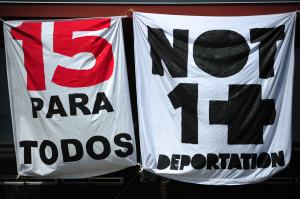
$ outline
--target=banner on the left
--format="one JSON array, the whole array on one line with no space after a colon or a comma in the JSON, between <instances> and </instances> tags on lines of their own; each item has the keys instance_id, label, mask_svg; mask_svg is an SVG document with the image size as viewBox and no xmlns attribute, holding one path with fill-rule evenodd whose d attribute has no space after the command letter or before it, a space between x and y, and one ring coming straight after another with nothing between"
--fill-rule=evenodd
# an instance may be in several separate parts
<instances>
[{"instance_id":1,"label":"banner on the left","mask_svg":"<svg viewBox=\"0 0 300 199\"><path fill-rule=\"evenodd\" d=\"M14 139L17 160L18 174L26 176L44 176L52 178L73 178L100 175L116 171L136 164L135 142L133 125L129 95L121 17L81 19L44 21L5 21L4 29L8 79Z\"/></svg>"}]
</instances>

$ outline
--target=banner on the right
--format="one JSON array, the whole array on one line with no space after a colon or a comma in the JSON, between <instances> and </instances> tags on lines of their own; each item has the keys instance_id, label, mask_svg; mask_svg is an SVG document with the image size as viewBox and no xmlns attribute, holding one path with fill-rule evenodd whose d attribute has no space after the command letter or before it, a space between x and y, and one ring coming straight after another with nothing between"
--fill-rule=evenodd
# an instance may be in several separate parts
<instances>
[{"instance_id":1,"label":"banner on the right","mask_svg":"<svg viewBox=\"0 0 300 199\"><path fill-rule=\"evenodd\" d=\"M135 12L133 16L134 23L136 76L142 162L144 169L165 177L186 182L202 184L225 184L229 185L253 183L265 180L286 167L289 162L291 154L291 128L292 94L294 63L294 41L296 13L291 13L255 16L221 17L184 16L140 13Z\"/></svg>"}]
</instances>

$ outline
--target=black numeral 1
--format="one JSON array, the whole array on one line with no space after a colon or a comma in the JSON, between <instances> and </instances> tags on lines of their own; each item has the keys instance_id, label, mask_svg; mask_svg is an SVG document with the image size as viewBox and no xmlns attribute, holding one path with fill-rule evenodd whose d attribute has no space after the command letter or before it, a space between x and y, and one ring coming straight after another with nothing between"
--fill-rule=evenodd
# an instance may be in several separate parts
<instances>
[{"instance_id":1,"label":"black numeral 1","mask_svg":"<svg viewBox=\"0 0 300 199\"><path fill-rule=\"evenodd\" d=\"M197 144L198 142L198 118L197 114L198 92L198 84L186 83L179 83L168 95L168 96L174 108L176 109L180 107L182 108L182 114L181 112L182 119L181 123L182 129L181 135L182 135L181 141L182 143L186 143Z\"/></svg>"}]
</instances>

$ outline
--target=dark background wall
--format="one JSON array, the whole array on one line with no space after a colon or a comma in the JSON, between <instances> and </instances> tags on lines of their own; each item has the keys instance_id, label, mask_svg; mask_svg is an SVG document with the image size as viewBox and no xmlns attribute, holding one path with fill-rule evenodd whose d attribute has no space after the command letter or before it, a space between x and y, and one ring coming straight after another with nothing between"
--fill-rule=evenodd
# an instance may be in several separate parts
<instances>
[{"instance_id":1,"label":"dark background wall","mask_svg":"<svg viewBox=\"0 0 300 199\"><path fill-rule=\"evenodd\" d=\"M293 192L300 192L300 118L299 114L300 110L300 24L299 17L297 17L295 51L296 62L295 66L292 127L293 131L293 147L292 160L289 166L283 171L269 180L263 183L255 185L235 186L210 186L196 185L171 181L153 175L146 172L138 173L138 167L134 167L108 175L94 178L86 179L65 180L61 179L53 180L21 179L16 180L16 164L14 152L6 72L4 45L2 26L0 29L0 198L52 198L56 197L79 198L85 197L126 198L132 198L136 197L147 198L198 198L204 195L212 197L217 196L224 198L232 198L244 196L260 197L260 194L267 193L270 197L290 194ZM142 12L163 13L167 14L229 16L266 14L287 12L300 10L300 3L270 4L224 4L172 5L156 4L148 5L138 4L134 5L124 4L14 4L0 3L0 17L6 20L21 19L86 17L124 15L128 15L128 18L123 19L123 23L126 55L133 114L136 136L138 141L138 128L135 87L135 79L133 53L133 35L131 14L127 9L132 9Z\"/></svg>"}]
</instances>

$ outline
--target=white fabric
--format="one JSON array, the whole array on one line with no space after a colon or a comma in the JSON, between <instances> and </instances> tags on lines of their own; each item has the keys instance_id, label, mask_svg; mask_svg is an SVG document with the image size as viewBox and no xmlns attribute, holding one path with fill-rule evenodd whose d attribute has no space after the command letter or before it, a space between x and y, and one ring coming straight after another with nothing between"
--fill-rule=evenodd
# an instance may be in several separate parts
<instances>
[{"instance_id":1,"label":"white fabric","mask_svg":"<svg viewBox=\"0 0 300 199\"><path fill-rule=\"evenodd\" d=\"M155 14L135 12L133 16L137 98L138 106L140 141L142 161L142 165L144 169L164 177L185 182L202 184L227 185L254 183L265 180L285 168L289 162L291 154L291 125L292 91L294 67L294 41L296 13L291 13L255 16L222 17L186 16ZM275 123L263 126L263 144L241 144L231 145L227 143L228 135L228 125L222 124L209 124L209 102L215 100L228 101L229 85L248 85L252 84L261 85L261 99L274 99L276 111ZM201 34L212 30L229 30L237 32L245 38L250 49L249 55L245 66L237 73L228 77L214 77L197 66L193 57L194 42ZM152 74L151 46L148 40L149 36L147 27L162 29L172 47L174 38L173 29L188 30L188 46L187 77L172 77L163 60L162 61L164 75ZM223 154L238 154L243 168L242 153L254 154L269 153L277 153L283 150L284 160L284 166L270 166L266 168L234 169L228 169L230 158L225 159L226 168L221 170L221 159L218 159L217 165L220 169L208 169L207 164L201 169L195 169L190 162L180 170L182 155L186 155L191 158L196 154L201 154L206 158L209 153L218 155ZM181 114L182 108L175 109L167 95L180 83L192 83L198 85L198 102L197 106L198 126L198 144L181 143ZM276 42L277 50L274 65L274 76L269 78L259 78L259 42L250 42L250 29L257 28L275 28L281 25L285 25L285 38ZM160 154L166 155L171 162L174 154L173 169L170 168L172 163L166 168L162 169L157 168ZM237 119L240 114L236 114Z\"/></svg>"},{"instance_id":2,"label":"white fabric","mask_svg":"<svg viewBox=\"0 0 300 199\"><path fill-rule=\"evenodd\" d=\"M65 56L59 53L54 52L53 46L54 36L54 26L55 20L42 21L42 41L44 66L45 72L46 90L37 91L33 90L28 91L26 87L27 75L24 64L24 52L22 46L22 41L13 39L11 33L11 29L18 26L23 23L33 21L6 21L4 25L5 43L10 100L14 134L14 138L17 160L17 167L19 175L53 178L76 178L87 177L105 174L123 169L130 166L136 165L136 157L134 131L132 119L125 58L122 25L122 17L112 17L109 27L101 30L93 30L85 29L73 32L72 39L81 37L92 38L89 36L101 37L111 44L114 61L112 74L110 78L100 83L91 86L74 88L66 86L58 85L52 81L55 70L59 64L66 68L83 70L92 68L95 63L95 58L92 53L85 52L77 53L73 56ZM68 95L78 93L87 95L89 100L86 106L92 112L97 93L104 92L114 111L100 110L98 114L94 114L84 115L82 111L77 107L77 115L70 115ZM86 142L94 136L101 136L105 138L109 141L110 149L109 155L103 159L94 159L87 154ZM61 141L66 139L76 139L81 143L83 150L83 157L76 161L66 162L63 161L61 146ZM48 140L54 143L58 151L58 158L53 164L47 165L41 159L39 152L41 143L45 140ZM55 114L50 118L46 118L50 97L58 95L68 116L63 117L59 114ZM31 164L24 164L24 147L20 147L20 142L25 140L37 141L38 147L31 147L31 156L32 160ZM122 133L130 135L130 139L121 138L121 141L133 147L133 151L125 157L116 156L116 151L125 153L128 149L125 145L121 146L115 143L115 136ZM40 98L44 101L44 105L41 111L37 111L37 118L33 118L33 113L30 97ZM93 144L94 153L99 155L104 151L102 142L98 141ZM75 148L71 143L68 147L71 156L75 154ZM46 155L49 159L52 153L50 148L46 146ZM77 21L86 19L73 19L68 21ZM75 44L75 48L80 46Z\"/></svg>"}]
</instances>

